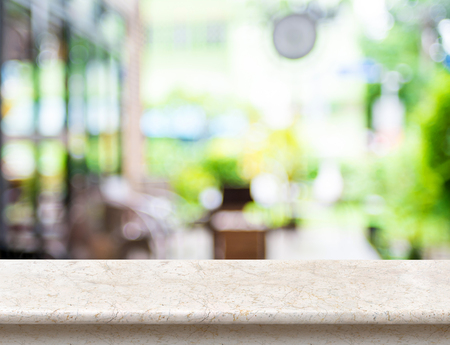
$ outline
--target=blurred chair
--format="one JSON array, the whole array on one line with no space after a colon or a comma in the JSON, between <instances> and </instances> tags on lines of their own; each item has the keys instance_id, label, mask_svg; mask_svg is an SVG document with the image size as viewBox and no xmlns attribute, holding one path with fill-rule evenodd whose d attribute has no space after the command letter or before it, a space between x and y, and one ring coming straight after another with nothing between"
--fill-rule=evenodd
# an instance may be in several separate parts
<instances>
[{"instance_id":1,"label":"blurred chair","mask_svg":"<svg viewBox=\"0 0 450 345\"><path fill-rule=\"evenodd\" d=\"M243 208L247 202L252 201L249 188L225 188L223 195L223 202L220 208L211 212L206 219L206 224L211 231L213 231L214 237L214 255L215 259L240 259L244 260L253 259L265 259L265 234L268 229L264 227L251 224L245 219L243 212Z\"/></svg>"},{"instance_id":2,"label":"blurred chair","mask_svg":"<svg viewBox=\"0 0 450 345\"><path fill-rule=\"evenodd\" d=\"M137 256L143 258L145 249L144 241L147 241L149 250L149 258L158 259L166 259L168 256L168 242L174 230L170 220L175 218L171 201L167 197L161 196L154 196L136 192L130 189L124 180L116 177L104 181L100 188L103 200L107 208L111 209L112 213L120 214L121 219L117 220L114 215L104 218L111 223L106 228L115 228L114 232L121 238L122 242L125 241L122 245L121 254L124 258L133 257L133 247L141 254ZM116 224L120 224L118 228Z\"/></svg>"}]
</instances>

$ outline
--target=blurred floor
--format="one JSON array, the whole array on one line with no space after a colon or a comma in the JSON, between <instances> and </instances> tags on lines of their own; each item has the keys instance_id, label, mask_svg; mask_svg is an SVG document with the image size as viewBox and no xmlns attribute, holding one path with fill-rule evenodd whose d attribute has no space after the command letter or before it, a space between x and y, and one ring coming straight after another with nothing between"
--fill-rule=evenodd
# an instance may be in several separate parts
<instances>
[{"instance_id":1,"label":"blurred floor","mask_svg":"<svg viewBox=\"0 0 450 345\"><path fill-rule=\"evenodd\" d=\"M266 239L266 258L280 260L323 260L327 259L334 260L369 260L380 259L379 255L369 243L366 237L365 221L355 209L345 204L341 204L341 208L324 206L316 202L303 203L303 226L294 231L274 230L268 233Z\"/></svg>"},{"instance_id":2,"label":"blurred floor","mask_svg":"<svg viewBox=\"0 0 450 345\"><path fill-rule=\"evenodd\" d=\"M184 231L179 231L174 234L171 239L168 253L170 259L201 260L214 259L213 244L213 236L208 230L202 227L197 227Z\"/></svg>"},{"instance_id":3,"label":"blurred floor","mask_svg":"<svg viewBox=\"0 0 450 345\"><path fill-rule=\"evenodd\" d=\"M377 253L367 241L362 229L354 228L332 227L308 228L294 231L280 230L275 230L268 233L266 239L266 259L289 260L311 260L324 259L347 260L367 260L380 259Z\"/></svg>"},{"instance_id":4,"label":"blurred floor","mask_svg":"<svg viewBox=\"0 0 450 345\"><path fill-rule=\"evenodd\" d=\"M278 260L306 260L325 259L348 260L374 260L379 258L377 253L368 242L364 234L363 229L358 228L332 227L316 227L293 230L275 230L267 232L266 241L266 258ZM172 239L170 247L170 259L213 259L213 241L211 233L206 229L199 227L188 231L177 233Z\"/></svg>"}]
</instances>

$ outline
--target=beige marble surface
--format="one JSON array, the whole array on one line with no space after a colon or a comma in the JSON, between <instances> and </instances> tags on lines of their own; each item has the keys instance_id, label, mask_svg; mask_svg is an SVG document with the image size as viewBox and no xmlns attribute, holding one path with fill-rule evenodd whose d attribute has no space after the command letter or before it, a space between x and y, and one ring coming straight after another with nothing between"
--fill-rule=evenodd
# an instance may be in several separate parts
<instances>
[{"instance_id":1,"label":"beige marble surface","mask_svg":"<svg viewBox=\"0 0 450 345\"><path fill-rule=\"evenodd\" d=\"M227 324L450 324L450 261L201 261L14 261L2 260L0 264L0 324Z\"/></svg>"}]
</instances>

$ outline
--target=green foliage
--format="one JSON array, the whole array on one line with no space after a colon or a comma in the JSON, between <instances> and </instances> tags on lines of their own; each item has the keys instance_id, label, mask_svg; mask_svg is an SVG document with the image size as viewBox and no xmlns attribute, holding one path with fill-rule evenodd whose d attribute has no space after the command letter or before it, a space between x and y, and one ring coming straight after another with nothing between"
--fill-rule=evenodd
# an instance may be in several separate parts
<instances>
[{"instance_id":1,"label":"green foliage","mask_svg":"<svg viewBox=\"0 0 450 345\"><path fill-rule=\"evenodd\" d=\"M243 146L239 146L239 139L227 138L204 140L189 142L171 138L149 138L146 142L146 165L150 175L168 179L174 191L184 198L190 210L185 213L197 214L199 204L198 196L206 187L222 187L226 186L239 187L245 186L249 183L241 177L238 153ZM206 94L196 95L180 90L175 90L164 102L152 105L157 108L176 107L186 105L196 105L202 107L207 117L211 117L224 114L230 111L241 111L247 115L250 120L259 116L252 107L235 99L222 98Z\"/></svg>"},{"instance_id":2,"label":"green foliage","mask_svg":"<svg viewBox=\"0 0 450 345\"><path fill-rule=\"evenodd\" d=\"M421 55L421 37L422 29L418 22L404 23L397 21L385 39L380 41L375 41L367 39L363 39L361 45L366 56L381 64L386 71L398 71L407 81L399 91L399 95L405 105L408 114L416 106L423 88L423 83L427 80L428 74L423 65L423 58ZM371 108L374 102L381 91L380 84L367 85L366 101L368 118L371 122ZM405 75L406 72L411 75Z\"/></svg>"},{"instance_id":3,"label":"green foliage","mask_svg":"<svg viewBox=\"0 0 450 345\"><path fill-rule=\"evenodd\" d=\"M449 218L447 210L450 205L450 75L444 72L439 74L435 79L431 87L427 97L422 103L417 116L421 119L424 145L424 158L426 163L433 172L441 179L442 189L438 205L443 214Z\"/></svg>"},{"instance_id":4,"label":"green foliage","mask_svg":"<svg viewBox=\"0 0 450 345\"><path fill-rule=\"evenodd\" d=\"M390 258L389 243L396 239L407 239L411 245L411 258L420 252L422 248L437 246L450 241L450 215L448 211L450 204L450 75L440 69L428 87L424 88L424 96L410 119L419 125L412 124L407 127L403 144L395 151L384 157L371 160L366 169L370 177L365 193L382 195L386 202L385 212L379 216L379 221L375 225L382 228L377 245L385 258Z\"/></svg>"},{"instance_id":5,"label":"green foliage","mask_svg":"<svg viewBox=\"0 0 450 345\"><path fill-rule=\"evenodd\" d=\"M239 172L239 163L237 159L232 157L210 157L205 160L202 164L205 170L209 172L216 180L220 182L221 186L234 187L242 187L248 185L248 182L244 180Z\"/></svg>"},{"instance_id":6,"label":"green foliage","mask_svg":"<svg viewBox=\"0 0 450 345\"><path fill-rule=\"evenodd\" d=\"M381 195L386 201L385 212L379 216L381 220L377 225L381 224L383 228L382 235L386 242L397 239L408 239L414 251L425 246L434 245L443 238L445 238L445 227L437 226L435 208L440 193L440 180L433 171L429 169L422 158L423 142L418 131L410 130L407 134L404 143L398 150L383 158L373 161L369 169L371 176L369 188L369 193Z\"/></svg>"},{"instance_id":7,"label":"green foliage","mask_svg":"<svg viewBox=\"0 0 450 345\"><path fill-rule=\"evenodd\" d=\"M367 84L366 87L366 94L365 99L367 118L367 127L370 128L372 127L372 107L375 101L380 97L381 93L381 84L379 83L375 83L373 84Z\"/></svg>"},{"instance_id":8,"label":"green foliage","mask_svg":"<svg viewBox=\"0 0 450 345\"><path fill-rule=\"evenodd\" d=\"M172 185L179 195L189 202L194 204L198 204L198 196L202 190L208 187L218 186L218 181L205 169L201 166L195 164L191 164L183 169L182 173L180 173L172 177L171 181Z\"/></svg>"},{"instance_id":9,"label":"green foliage","mask_svg":"<svg viewBox=\"0 0 450 345\"><path fill-rule=\"evenodd\" d=\"M148 171L152 176L163 177L169 177L181 173L185 167L203 159L205 152L204 143L200 142L184 142L180 140L171 138L152 138L146 140L146 163Z\"/></svg>"},{"instance_id":10,"label":"green foliage","mask_svg":"<svg viewBox=\"0 0 450 345\"><path fill-rule=\"evenodd\" d=\"M289 180L298 180L303 177L304 165L302 158L302 151L296 134L292 127L286 129L273 131L269 136L265 152L265 156L270 159L279 162L283 167L287 175Z\"/></svg>"},{"instance_id":11,"label":"green foliage","mask_svg":"<svg viewBox=\"0 0 450 345\"><path fill-rule=\"evenodd\" d=\"M305 174L304 179L308 181L312 181L318 176L319 168L319 159L315 157L307 157L306 161Z\"/></svg>"},{"instance_id":12,"label":"green foliage","mask_svg":"<svg viewBox=\"0 0 450 345\"><path fill-rule=\"evenodd\" d=\"M100 173L101 171L99 161L99 138L97 137L90 137L88 143L88 148L86 158L86 163L89 170L96 173Z\"/></svg>"},{"instance_id":13,"label":"green foliage","mask_svg":"<svg viewBox=\"0 0 450 345\"><path fill-rule=\"evenodd\" d=\"M439 245L444 241L450 241L449 223L450 215L447 210L450 204L450 76L441 69L436 69L436 65L423 56L421 41L423 26L423 16L417 13L414 20L402 21L401 14L405 9L404 5L393 5L390 11L396 20L395 24L385 39L380 41L363 39L362 46L365 55L383 66L384 71L398 71L405 78L404 71L410 71L410 75L399 90L399 96L406 107L406 124L404 141L395 151L383 157L373 157L356 172L351 172L353 180L362 181L361 174L366 174L368 182L363 189L363 194L350 193L350 199L372 194L381 195L387 206L382 214L368 216L368 224L381 228L376 245L383 257L388 258L395 257L390 248L392 241L405 239L411 244L411 252L403 258L416 258L424 247ZM373 104L381 93L380 84L367 85L366 102L369 126L371 122L371 112ZM410 6L407 10L419 12L427 10L437 2L425 0L418 6Z\"/></svg>"},{"instance_id":14,"label":"green foliage","mask_svg":"<svg viewBox=\"0 0 450 345\"><path fill-rule=\"evenodd\" d=\"M382 41L364 40L362 43L362 47L366 55L367 56L372 58L389 70L395 70L400 63L406 64L413 70L417 70L418 68L421 45L421 34L420 36L419 26L407 26L397 22L391 30L386 38Z\"/></svg>"},{"instance_id":15,"label":"green foliage","mask_svg":"<svg viewBox=\"0 0 450 345\"><path fill-rule=\"evenodd\" d=\"M259 225L263 225L269 228L276 228L284 226L291 222L291 215L288 210L285 206L280 204L269 208L264 207L255 202L250 202L245 205L244 210L244 215L248 222L252 224Z\"/></svg>"}]
</instances>

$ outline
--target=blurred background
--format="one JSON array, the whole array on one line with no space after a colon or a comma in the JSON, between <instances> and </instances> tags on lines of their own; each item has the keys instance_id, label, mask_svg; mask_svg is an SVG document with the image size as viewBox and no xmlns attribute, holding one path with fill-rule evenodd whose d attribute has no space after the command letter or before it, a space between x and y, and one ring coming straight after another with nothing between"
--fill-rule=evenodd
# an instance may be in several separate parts
<instances>
[{"instance_id":1,"label":"blurred background","mask_svg":"<svg viewBox=\"0 0 450 345\"><path fill-rule=\"evenodd\" d=\"M450 255L450 2L435 0L1 0L1 103L0 258L112 259L449 259Z\"/></svg>"}]
</instances>

